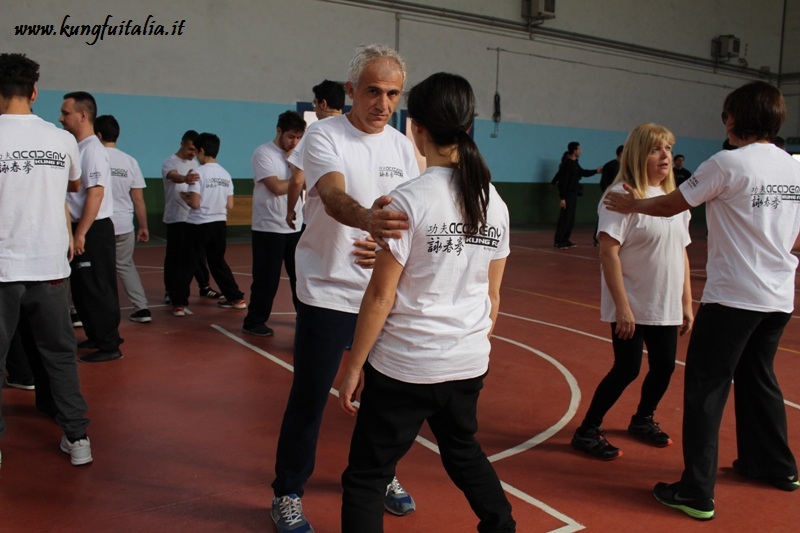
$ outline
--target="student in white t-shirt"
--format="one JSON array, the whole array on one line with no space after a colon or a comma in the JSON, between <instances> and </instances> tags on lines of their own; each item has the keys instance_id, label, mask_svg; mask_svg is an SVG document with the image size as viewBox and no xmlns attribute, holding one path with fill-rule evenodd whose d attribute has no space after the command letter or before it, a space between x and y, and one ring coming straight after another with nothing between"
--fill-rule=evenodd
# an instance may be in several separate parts
<instances>
[{"instance_id":1,"label":"student in white t-shirt","mask_svg":"<svg viewBox=\"0 0 800 533\"><path fill-rule=\"evenodd\" d=\"M111 171L111 191L114 202L114 210L111 218L114 225L116 248L116 272L130 301L134 307L134 311L129 317L132 322L149 323L152 319L144 289L133 259L135 242L148 242L149 234L143 190L146 186L139 164L132 156L120 150L116 146L120 131L119 123L113 115L102 115L95 120L94 131L108 152ZM134 234L133 215L137 218L139 228Z\"/></svg>"},{"instance_id":2,"label":"student in white t-shirt","mask_svg":"<svg viewBox=\"0 0 800 533\"><path fill-rule=\"evenodd\" d=\"M325 79L319 84L312 88L314 94L313 107L317 120L338 116L342 115L345 101L345 89L342 83ZM288 161L292 170L291 177L289 181L287 195L286 223L291 229L296 229L296 217L295 208L305 186L305 175L303 170L304 144L302 139L288 157Z\"/></svg>"},{"instance_id":3,"label":"student in white t-shirt","mask_svg":"<svg viewBox=\"0 0 800 533\"><path fill-rule=\"evenodd\" d=\"M426 419L436 438L447 474L463 492L480 521L479 532L515 532L510 504L492 466L475 437L477 426L477 402L489 364L490 336L498 314L500 286L509 249L509 218L507 208L490 182L491 174L469 133L474 121L475 99L468 81L457 75L437 73L413 87L408 96L408 108L414 140L428 167L420 177L397 187L390 195L393 208L408 213L410 228L398 238L387 241L388 249L379 251L372 276L361 303L352 351L346 358L339 393L340 406L346 413L358 415L351 443L348 466L343 475L342 531L353 533L383 531L383 499L386 483L393 478L397 462L409 449ZM352 404L361 380L362 368L364 383L359 410Z\"/></svg>"},{"instance_id":4,"label":"student in white t-shirt","mask_svg":"<svg viewBox=\"0 0 800 533\"><path fill-rule=\"evenodd\" d=\"M189 289L194 267L201 256L205 253L211 275L217 283L226 299L218 301L218 306L223 308L246 309L246 302L225 259L227 232L227 211L233 208L233 198L234 190L231 176L216 160L220 145L219 137L211 133L202 133L196 138L197 159L202 165L195 170L199 178L188 186L186 191L180 192L180 196L191 209L186 220L185 234L187 243L187 252L177 285L172 296L174 316L182 317L186 314L185 309L188 305Z\"/></svg>"},{"instance_id":5,"label":"student in white t-shirt","mask_svg":"<svg viewBox=\"0 0 800 533\"><path fill-rule=\"evenodd\" d=\"M48 409L64 432L59 448L69 456L73 466L92 462L91 444L86 432L89 420L86 416L87 406L80 389L80 382L75 355L76 341L67 306L67 281L74 247L68 213L65 207L65 193L79 191L81 171L79 149L74 137L33 114L32 106L38 95L39 64L21 54L0 54L0 145L3 155L0 189L0 332L0 372L4 367L12 338L17 329L35 351L44 374L36 373L37 407L42 408L46 401ZM5 433L6 425L0 414L0 439Z\"/></svg>"},{"instance_id":6,"label":"student in white t-shirt","mask_svg":"<svg viewBox=\"0 0 800 533\"><path fill-rule=\"evenodd\" d=\"M783 331L790 319L794 304L797 257L792 254L800 249L800 163L771 143L786 118L786 103L780 91L766 82L758 81L747 84L729 94L724 102L722 116L728 139L737 149L719 152L700 166L692 177L667 196L638 200L630 194L608 194L604 200L609 209L621 212L637 212L657 216L670 216L705 203L708 228L707 280L686 355L683 432L684 471L679 483L657 483L653 493L660 502L703 521L714 517L714 490L717 470L719 429L731 384L735 379L735 407L738 459L733 462L733 469L744 478L759 480L789 492L800 488L796 461L788 443L785 403L772 366Z\"/></svg>"},{"instance_id":7,"label":"student in white t-shirt","mask_svg":"<svg viewBox=\"0 0 800 533\"><path fill-rule=\"evenodd\" d=\"M300 228L291 228L287 225L285 216L291 171L286 157L293 151L304 134L306 123L296 111L286 111L279 116L274 139L257 147L251 158L254 180L251 241L252 257L252 275L251 294L248 312L243 321L242 332L258 336L272 336L275 332L266 324L271 315L274 298L278 289L283 267L288 275L295 311L297 307L295 263L295 250L302 231L302 204L295 203L293 214Z\"/></svg>"},{"instance_id":8,"label":"student in white t-shirt","mask_svg":"<svg viewBox=\"0 0 800 533\"><path fill-rule=\"evenodd\" d=\"M185 192L189 184L197 180L197 175L193 172L197 167L195 142L199 133L193 130L187 130L182 137L178 151L167 158L162 165L162 175L164 191L164 207L163 220L166 231L166 241L163 278L165 289L165 303L171 306L170 287L177 284L187 252L186 247L185 230L189 209L180 196L180 192ZM198 260L197 264L190 267L198 286L200 296L215 300L224 296L210 287L210 276L204 254Z\"/></svg>"},{"instance_id":9,"label":"student in white t-shirt","mask_svg":"<svg viewBox=\"0 0 800 533\"><path fill-rule=\"evenodd\" d=\"M687 247L690 242L688 227L690 215L688 211L669 217L654 217L638 214L625 215L606 210L601 203L598 208L601 272L601 320L610 323L614 358L613 366L597 387L584 419L574 435L570 446L605 460L613 459L623 454L608 442L601 427L605 415L639 374L645 345L648 351L649 369L642 386L640 401L628 427L629 433L657 447L666 447L673 442L654 420L654 412L667 389L674 370L678 336L690 332L694 318ZM638 126L631 131L622 150L619 174L608 190L621 192L625 183L644 198L661 196L675 189L672 161L673 134L662 126L649 123Z\"/></svg>"}]
</instances>

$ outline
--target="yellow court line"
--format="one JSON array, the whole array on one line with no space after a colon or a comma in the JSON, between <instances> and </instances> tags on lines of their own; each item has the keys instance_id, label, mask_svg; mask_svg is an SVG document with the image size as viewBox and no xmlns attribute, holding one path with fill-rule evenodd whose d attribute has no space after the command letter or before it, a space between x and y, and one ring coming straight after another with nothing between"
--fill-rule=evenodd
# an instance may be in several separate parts
<instances>
[{"instance_id":1,"label":"yellow court line","mask_svg":"<svg viewBox=\"0 0 800 533\"><path fill-rule=\"evenodd\" d=\"M533 295L552 300L559 301L598 310L600 309L600 307L571 300L556 297L544 294L531 291L509 287L503 287L504 289Z\"/></svg>"}]
</instances>

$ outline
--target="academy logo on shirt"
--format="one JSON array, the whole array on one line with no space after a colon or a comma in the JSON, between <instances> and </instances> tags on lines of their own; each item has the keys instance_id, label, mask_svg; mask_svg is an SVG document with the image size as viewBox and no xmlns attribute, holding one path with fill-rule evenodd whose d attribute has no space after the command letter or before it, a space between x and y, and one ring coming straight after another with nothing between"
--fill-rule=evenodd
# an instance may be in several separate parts
<instances>
[{"instance_id":1,"label":"academy logo on shirt","mask_svg":"<svg viewBox=\"0 0 800 533\"><path fill-rule=\"evenodd\" d=\"M471 231L467 225L460 222L429 225L426 234L428 241L428 253L455 253L459 256L466 245L482 246L487 249L497 249L502 235L501 229L488 224L481 227L477 232Z\"/></svg>"},{"instance_id":2,"label":"academy logo on shirt","mask_svg":"<svg viewBox=\"0 0 800 533\"><path fill-rule=\"evenodd\" d=\"M770 208L777 209L783 201L800 201L800 186L788 184L769 184L751 188L751 199L752 197L751 207L758 208Z\"/></svg>"},{"instance_id":3,"label":"academy logo on shirt","mask_svg":"<svg viewBox=\"0 0 800 533\"><path fill-rule=\"evenodd\" d=\"M397 167L389 166L379 166L379 178L398 178L402 179L404 175L403 169Z\"/></svg>"},{"instance_id":4,"label":"academy logo on shirt","mask_svg":"<svg viewBox=\"0 0 800 533\"><path fill-rule=\"evenodd\" d=\"M27 174L31 172L35 166L44 166L63 169L66 164L67 154L53 151L43 150L17 150L19 151L6 152L5 156L0 155L0 174L23 172Z\"/></svg>"},{"instance_id":5,"label":"academy logo on shirt","mask_svg":"<svg viewBox=\"0 0 800 533\"><path fill-rule=\"evenodd\" d=\"M111 176L114 177L127 178L129 173L127 169L121 168L116 168L112 167L111 170Z\"/></svg>"}]
</instances>

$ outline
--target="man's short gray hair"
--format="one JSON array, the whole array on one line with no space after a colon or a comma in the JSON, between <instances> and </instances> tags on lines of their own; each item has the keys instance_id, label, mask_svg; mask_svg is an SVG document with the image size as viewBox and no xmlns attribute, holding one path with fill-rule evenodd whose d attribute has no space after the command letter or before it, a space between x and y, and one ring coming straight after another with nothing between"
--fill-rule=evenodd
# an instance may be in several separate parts
<instances>
[{"instance_id":1,"label":"man's short gray hair","mask_svg":"<svg viewBox=\"0 0 800 533\"><path fill-rule=\"evenodd\" d=\"M405 62L400 54L392 48L382 44L362 44L356 47L355 52L350 64L348 80L354 88L357 87L362 73L368 64L374 60L381 59L388 59L396 62L401 70L404 83L407 76Z\"/></svg>"}]
</instances>

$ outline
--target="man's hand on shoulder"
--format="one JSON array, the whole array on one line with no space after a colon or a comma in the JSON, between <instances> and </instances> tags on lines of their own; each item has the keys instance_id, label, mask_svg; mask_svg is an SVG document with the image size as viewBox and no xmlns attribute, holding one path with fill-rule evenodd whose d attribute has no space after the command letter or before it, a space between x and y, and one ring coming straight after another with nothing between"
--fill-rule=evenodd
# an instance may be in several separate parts
<instances>
[{"instance_id":1,"label":"man's hand on shoulder","mask_svg":"<svg viewBox=\"0 0 800 533\"><path fill-rule=\"evenodd\" d=\"M371 207L367 212L367 216L363 229L369 232L372 237L381 248L389 249L385 239L392 238L399 238L402 236L401 231L409 229L408 217L405 213L382 208L388 205L393 201L390 196L385 195L376 199Z\"/></svg>"}]
</instances>

